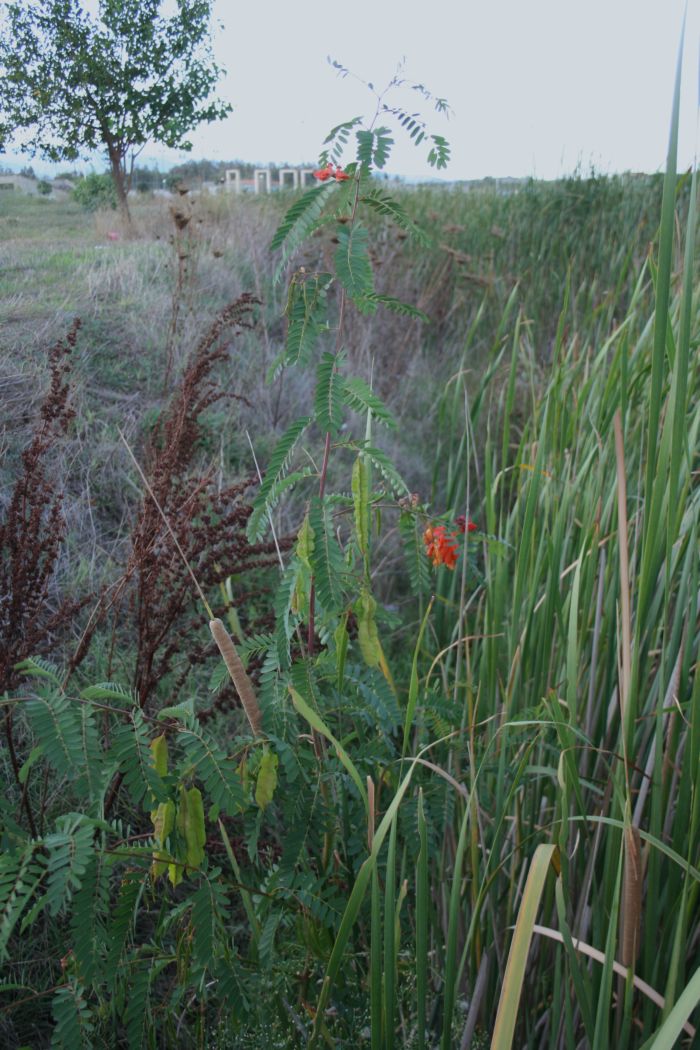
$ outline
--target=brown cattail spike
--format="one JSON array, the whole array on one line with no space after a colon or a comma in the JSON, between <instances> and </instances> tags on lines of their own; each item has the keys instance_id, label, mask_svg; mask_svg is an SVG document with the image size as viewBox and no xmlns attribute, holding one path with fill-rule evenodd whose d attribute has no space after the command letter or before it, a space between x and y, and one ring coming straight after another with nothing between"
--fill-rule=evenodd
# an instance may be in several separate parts
<instances>
[{"instance_id":1,"label":"brown cattail spike","mask_svg":"<svg viewBox=\"0 0 700 1050\"><path fill-rule=\"evenodd\" d=\"M622 908L622 964L634 968L639 949L642 908L643 862L639 830L631 825L625 829L624 848L624 878Z\"/></svg>"},{"instance_id":2,"label":"brown cattail spike","mask_svg":"<svg viewBox=\"0 0 700 1050\"><path fill-rule=\"evenodd\" d=\"M224 625L220 619L214 618L209 624L212 635L218 647L238 694L254 735L259 736L262 731L262 716L251 680L247 674L233 642Z\"/></svg>"}]
</instances>

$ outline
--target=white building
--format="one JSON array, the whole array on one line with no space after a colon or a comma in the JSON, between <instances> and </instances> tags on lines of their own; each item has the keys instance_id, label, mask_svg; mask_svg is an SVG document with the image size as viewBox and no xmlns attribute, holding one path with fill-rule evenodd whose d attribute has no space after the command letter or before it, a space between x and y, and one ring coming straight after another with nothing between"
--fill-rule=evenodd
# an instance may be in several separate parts
<instances>
[{"instance_id":1,"label":"white building","mask_svg":"<svg viewBox=\"0 0 700 1050\"><path fill-rule=\"evenodd\" d=\"M0 174L0 192L16 192L33 195L38 194L37 185L37 180L18 174Z\"/></svg>"}]
</instances>

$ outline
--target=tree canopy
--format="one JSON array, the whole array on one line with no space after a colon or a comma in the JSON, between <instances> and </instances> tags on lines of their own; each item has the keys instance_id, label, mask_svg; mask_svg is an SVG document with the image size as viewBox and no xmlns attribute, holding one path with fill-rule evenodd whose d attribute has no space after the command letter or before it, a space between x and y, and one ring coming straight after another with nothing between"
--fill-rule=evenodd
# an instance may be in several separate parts
<instances>
[{"instance_id":1,"label":"tree canopy","mask_svg":"<svg viewBox=\"0 0 700 1050\"><path fill-rule=\"evenodd\" d=\"M212 0L174 0L172 15L163 14L163 0L98 0L96 17L89 14L78 0L12 0L3 4L0 31L0 152L12 140L33 156L38 153L46 159L73 161L90 151L103 150L108 160L122 209L128 217L127 195L134 158L148 141L188 150L187 134L199 124L223 118L232 107L211 95L222 72L213 59L210 31Z\"/></svg>"}]
</instances>

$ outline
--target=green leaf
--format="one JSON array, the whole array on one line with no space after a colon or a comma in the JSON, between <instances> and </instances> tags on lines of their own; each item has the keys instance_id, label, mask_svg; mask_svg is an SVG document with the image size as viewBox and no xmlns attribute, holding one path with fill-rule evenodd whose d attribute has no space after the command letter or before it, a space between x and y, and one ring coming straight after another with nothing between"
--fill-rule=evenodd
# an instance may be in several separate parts
<instances>
[{"instance_id":1,"label":"green leaf","mask_svg":"<svg viewBox=\"0 0 700 1050\"><path fill-rule=\"evenodd\" d=\"M448 142L444 137L437 135L431 135L430 137L433 143L427 158L429 164L439 170L446 167L450 158L450 148Z\"/></svg>"},{"instance_id":2,"label":"green leaf","mask_svg":"<svg viewBox=\"0 0 700 1050\"><path fill-rule=\"evenodd\" d=\"M404 511L399 518L399 530L403 544L404 555L406 559L409 581L412 593L417 597L428 593L431 583L430 567L419 532L418 523L414 514Z\"/></svg>"},{"instance_id":3,"label":"green leaf","mask_svg":"<svg viewBox=\"0 0 700 1050\"><path fill-rule=\"evenodd\" d=\"M334 256L337 276L351 299L360 300L373 292L373 274L368 252L368 231L359 223L351 227L339 226L337 234L339 243Z\"/></svg>"},{"instance_id":4,"label":"green leaf","mask_svg":"<svg viewBox=\"0 0 700 1050\"><path fill-rule=\"evenodd\" d=\"M285 569L277 589L275 600L275 637L279 667L283 669L288 668L290 661L290 641L292 637L296 620L292 622L291 613L301 566L297 559L293 559Z\"/></svg>"},{"instance_id":5,"label":"green leaf","mask_svg":"<svg viewBox=\"0 0 700 1050\"><path fill-rule=\"evenodd\" d=\"M140 965L131 970L125 1002L124 1021L126 1027L128 1050L142 1050L149 1045L149 1032L153 1027L149 1009L149 997L152 968L152 964Z\"/></svg>"},{"instance_id":6,"label":"green leaf","mask_svg":"<svg viewBox=\"0 0 700 1050\"><path fill-rule=\"evenodd\" d=\"M107 947L107 954L104 971L108 986L113 992L121 972L120 964L126 948L129 937L133 930L144 883L144 873L138 870L127 870L123 873L115 903L109 916L106 939Z\"/></svg>"},{"instance_id":7,"label":"green leaf","mask_svg":"<svg viewBox=\"0 0 700 1050\"><path fill-rule=\"evenodd\" d=\"M76 821L74 814L71 818L65 817L59 821L59 830L43 838L43 845L46 851L46 890L42 897L38 899L29 913L24 917L21 929L25 929L32 924L40 913L46 908L54 918L71 899L75 891L80 888L83 877L94 854L94 824L87 819L79 816Z\"/></svg>"},{"instance_id":8,"label":"green leaf","mask_svg":"<svg viewBox=\"0 0 700 1050\"><path fill-rule=\"evenodd\" d=\"M182 728L178 735L178 740L184 748L188 760L193 766L197 777L202 781L212 803L219 807L231 816L238 815L245 807L245 798L241 785L237 766L233 759L229 758L213 737L203 729L197 720L192 720L188 725Z\"/></svg>"},{"instance_id":9,"label":"green leaf","mask_svg":"<svg viewBox=\"0 0 700 1050\"><path fill-rule=\"evenodd\" d=\"M113 737L112 754L123 776L125 785L135 803L139 804L148 792L148 809L153 808L153 800L159 802L167 800L167 793L162 780L153 766L149 735L149 731L139 708L131 712L128 721L117 729Z\"/></svg>"},{"instance_id":10,"label":"green leaf","mask_svg":"<svg viewBox=\"0 0 700 1050\"><path fill-rule=\"evenodd\" d=\"M366 442L358 442L357 446L385 478L393 492L397 495L404 496L408 494L408 488L386 453L370 445Z\"/></svg>"},{"instance_id":11,"label":"green leaf","mask_svg":"<svg viewBox=\"0 0 700 1050\"><path fill-rule=\"evenodd\" d=\"M400 107L386 109L395 116L403 130L408 134L415 147L418 146L425 138L427 133L425 121L423 120L418 112L409 113ZM424 93L421 85L414 85L414 87ZM438 111L442 111L441 107L437 105ZM437 100L442 104L445 100ZM427 93L423 97L430 97Z\"/></svg>"},{"instance_id":12,"label":"green leaf","mask_svg":"<svg viewBox=\"0 0 700 1050\"><path fill-rule=\"evenodd\" d=\"M342 393L344 403L354 411L361 413L371 412L372 416L388 427L393 428L397 425L393 415L381 399L375 394L364 380L358 377L354 377L345 380Z\"/></svg>"},{"instance_id":13,"label":"green leaf","mask_svg":"<svg viewBox=\"0 0 700 1050\"><path fill-rule=\"evenodd\" d=\"M270 246L271 250L283 247L283 253L274 274L274 283L277 283L288 260L311 232L331 195L337 188L338 184L333 181L312 188L291 205L275 234Z\"/></svg>"},{"instance_id":14,"label":"green leaf","mask_svg":"<svg viewBox=\"0 0 700 1050\"><path fill-rule=\"evenodd\" d=\"M254 543L259 541L265 530L265 519L269 511L269 500L275 489L285 473L293 452L295 445L311 421L311 417L301 417L293 422L287 429L280 439L272 455L263 481L260 488L253 501L253 512L248 520L246 532L249 542Z\"/></svg>"},{"instance_id":15,"label":"green leaf","mask_svg":"<svg viewBox=\"0 0 700 1050\"><path fill-rule=\"evenodd\" d=\"M111 703L127 701L131 705L135 705L137 701L133 691L119 683L103 682L86 688L80 692L81 698L91 701L106 701Z\"/></svg>"},{"instance_id":16,"label":"green leaf","mask_svg":"<svg viewBox=\"0 0 700 1050\"><path fill-rule=\"evenodd\" d=\"M294 706L311 727L327 739L334 747L340 761L347 771L356 786L365 806L366 811L369 812L367 795L365 787L357 769L345 750L318 714L312 710L297 690L291 684L288 686Z\"/></svg>"},{"instance_id":17,"label":"green leaf","mask_svg":"<svg viewBox=\"0 0 700 1050\"><path fill-rule=\"evenodd\" d=\"M317 274L303 280L295 278L290 287L290 294L287 312L289 318L286 343L282 361L289 365L298 364L303 365L307 364L317 341L320 330L320 323L326 308L325 292L332 279L331 274Z\"/></svg>"},{"instance_id":18,"label":"green leaf","mask_svg":"<svg viewBox=\"0 0 700 1050\"><path fill-rule=\"evenodd\" d=\"M109 763L105 763L99 735L93 712L88 704L76 704L64 695L54 692L27 702L26 709L29 721L39 743L30 756L32 762L36 759L38 752L42 753L59 774L73 776L73 788L78 794L94 799L99 796L109 773ZM21 772L25 778L29 771L29 758Z\"/></svg>"},{"instance_id":19,"label":"green leaf","mask_svg":"<svg viewBox=\"0 0 700 1050\"><path fill-rule=\"evenodd\" d=\"M51 662L39 657L32 657L14 665L14 670L19 672L29 677L37 677L49 679L54 686L60 687L61 683L57 669Z\"/></svg>"},{"instance_id":20,"label":"green leaf","mask_svg":"<svg viewBox=\"0 0 700 1050\"><path fill-rule=\"evenodd\" d=\"M399 315L412 318L423 321L425 323L430 323L430 318L421 310L409 304L390 296L371 293L363 297L363 298L357 305L361 308L366 304L368 310L374 308L378 305L382 305L391 311Z\"/></svg>"},{"instance_id":21,"label":"green leaf","mask_svg":"<svg viewBox=\"0 0 700 1050\"><path fill-rule=\"evenodd\" d=\"M358 164L359 162L367 174L371 171L373 155L374 135L371 130L361 129L356 132L357 149L356 153Z\"/></svg>"},{"instance_id":22,"label":"green leaf","mask_svg":"<svg viewBox=\"0 0 700 1050\"><path fill-rule=\"evenodd\" d=\"M20 784L25 784L32 767L39 758L43 757L43 749L41 745L38 745L33 748L25 761L19 771L18 779Z\"/></svg>"},{"instance_id":23,"label":"green leaf","mask_svg":"<svg viewBox=\"0 0 700 1050\"><path fill-rule=\"evenodd\" d=\"M266 970L271 968L273 962L274 952L274 943L276 934L282 915L281 910L273 910L267 917L261 931L258 943L258 950L261 966Z\"/></svg>"},{"instance_id":24,"label":"green leaf","mask_svg":"<svg viewBox=\"0 0 700 1050\"><path fill-rule=\"evenodd\" d=\"M372 189L371 191L360 196L359 201L380 214L389 218L397 225L419 241L424 244L428 242L428 238L426 234L409 216L401 204L394 199L391 195L381 189Z\"/></svg>"},{"instance_id":25,"label":"green leaf","mask_svg":"<svg viewBox=\"0 0 700 1050\"><path fill-rule=\"evenodd\" d=\"M385 127L380 127L374 130L375 141L372 160L375 167L381 169L385 166L389 158L394 141L391 135L391 130Z\"/></svg>"},{"instance_id":26,"label":"green leaf","mask_svg":"<svg viewBox=\"0 0 700 1050\"><path fill-rule=\"evenodd\" d=\"M221 931L222 924L227 918L228 907L225 891L218 878L220 873L217 868L209 873L209 877L203 879L192 897L191 919L193 930L193 949L196 960L203 969L211 968L216 952L216 940Z\"/></svg>"},{"instance_id":27,"label":"green leaf","mask_svg":"<svg viewBox=\"0 0 700 1050\"><path fill-rule=\"evenodd\" d=\"M58 988L52 1002L52 1011L55 1025L52 1037L51 1046L57 1050L89 1050L94 1045L92 1036L94 1029L90 1008L86 999L84 989L73 977Z\"/></svg>"},{"instance_id":28,"label":"green leaf","mask_svg":"<svg viewBox=\"0 0 700 1050\"><path fill-rule=\"evenodd\" d=\"M90 859L79 890L74 895L71 918L72 946L78 966L81 979L88 988L98 975L102 965L102 952L105 940L105 932L104 923L110 911L109 869L105 854L95 852Z\"/></svg>"},{"instance_id":29,"label":"green leaf","mask_svg":"<svg viewBox=\"0 0 700 1050\"><path fill-rule=\"evenodd\" d=\"M536 849L531 862L519 909L514 933L510 948L495 1021L492 1040L492 1050L511 1050L534 925L548 872L557 848L554 844L539 844Z\"/></svg>"},{"instance_id":30,"label":"green leaf","mask_svg":"<svg viewBox=\"0 0 700 1050\"><path fill-rule=\"evenodd\" d=\"M315 576L316 590L319 600L327 612L339 611L343 606L345 566L342 552L334 533L328 505L315 496L310 505L309 518L314 534L314 547L311 562Z\"/></svg>"},{"instance_id":31,"label":"green leaf","mask_svg":"<svg viewBox=\"0 0 700 1050\"><path fill-rule=\"evenodd\" d=\"M179 704L160 709L157 715L158 721L168 719L183 720L185 721L193 716L195 712L194 707L194 698L191 697ZM228 672L223 664L225 677L228 677Z\"/></svg>"},{"instance_id":32,"label":"green leaf","mask_svg":"<svg viewBox=\"0 0 700 1050\"><path fill-rule=\"evenodd\" d=\"M335 126L329 133L324 142L324 146L329 146L332 148L323 150L320 155L319 163L322 168L332 159L337 162L342 156L344 148L348 142L350 131L362 121L362 117L359 116Z\"/></svg>"},{"instance_id":33,"label":"green leaf","mask_svg":"<svg viewBox=\"0 0 700 1050\"><path fill-rule=\"evenodd\" d=\"M308 305L303 295L297 295L293 303L288 327L284 358L285 364L307 364L318 338L319 330L315 310Z\"/></svg>"},{"instance_id":34,"label":"green leaf","mask_svg":"<svg viewBox=\"0 0 700 1050\"><path fill-rule=\"evenodd\" d=\"M17 924L45 873L45 867L36 860L33 854L34 846L30 843L24 851L15 853L7 852L0 853L0 959L7 958L7 944Z\"/></svg>"},{"instance_id":35,"label":"green leaf","mask_svg":"<svg viewBox=\"0 0 700 1050\"><path fill-rule=\"evenodd\" d=\"M26 703L25 708L31 727L46 758L58 773L63 775L72 774L82 766L82 743L80 722L75 707L67 697L58 693L50 693L44 697L33 699ZM93 760L98 760L99 756L95 755Z\"/></svg>"},{"instance_id":36,"label":"green leaf","mask_svg":"<svg viewBox=\"0 0 700 1050\"><path fill-rule=\"evenodd\" d=\"M335 355L325 352L317 368L317 379L314 399L315 419L321 429L335 435L341 426L342 420L343 398L343 379L338 370L340 361Z\"/></svg>"},{"instance_id":37,"label":"green leaf","mask_svg":"<svg viewBox=\"0 0 700 1050\"><path fill-rule=\"evenodd\" d=\"M251 534L259 540L264 534L268 526L269 516L284 495L290 492L301 481L312 474L311 468L306 467L301 470L293 472L279 479L270 487L265 501L254 509L249 519L247 527Z\"/></svg>"},{"instance_id":38,"label":"green leaf","mask_svg":"<svg viewBox=\"0 0 700 1050\"><path fill-rule=\"evenodd\" d=\"M79 765L79 774L75 782L75 789L78 794L92 800L101 798L106 784L113 774L114 766L107 760L102 747L100 733L94 711L90 705L80 705L78 716L78 723L81 745L81 757Z\"/></svg>"},{"instance_id":39,"label":"green leaf","mask_svg":"<svg viewBox=\"0 0 700 1050\"><path fill-rule=\"evenodd\" d=\"M684 1026L690 1017L700 1001L700 968L698 968L678 998L665 1021L651 1042L651 1050L671 1050L678 1045L678 1040L682 1034Z\"/></svg>"},{"instance_id":40,"label":"green leaf","mask_svg":"<svg viewBox=\"0 0 700 1050\"><path fill-rule=\"evenodd\" d=\"M291 205L275 233L270 244L270 250L273 251L281 247L299 222L318 201L323 198L326 185L315 185Z\"/></svg>"},{"instance_id":41,"label":"green leaf","mask_svg":"<svg viewBox=\"0 0 700 1050\"><path fill-rule=\"evenodd\" d=\"M374 836L371 852L360 868L344 911L322 985L317 1007L313 1032L309 1044L309 1050L316 1047L331 987L337 976L348 939L360 910L364 895L372 873L376 868L379 853L387 833L396 818L398 809L411 780L415 767L413 762L398 788Z\"/></svg>"}]
</instances>

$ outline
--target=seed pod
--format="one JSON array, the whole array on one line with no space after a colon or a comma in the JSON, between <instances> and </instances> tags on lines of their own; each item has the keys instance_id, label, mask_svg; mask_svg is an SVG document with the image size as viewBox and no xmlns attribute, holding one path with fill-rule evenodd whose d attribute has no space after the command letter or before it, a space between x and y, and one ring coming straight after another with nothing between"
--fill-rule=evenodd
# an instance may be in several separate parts
<instances>
[{"instance_id":1,"label":"seed pod","mask_svg":"<svg viewBox=\"0 0 700 1050\"><path fill-rule=\"evenodd\" d=\"M225 663L238 694L254 735L261 735L262 716L252 683L247 674L233 642L221 620L217 618L210 621L210 630Z\"/></svg>"},{"instance_id":2,"label":"seed pod","mask_svg":"<svg viewBox=\"0 0 700 1050\"><path fill-rule=\"evenodd\" d=\"M164 847L174 825L175 815L175 805L171 799L166 802L161 803L152 814L152 819L154 826L154 837L160 846ZM156 878L164 873L170 859L169 855L163 848L154 852L154 858L151 870L152 877Z\"/></svg>"},{"instance_id":3,"label":"seed pod","mask_svg":"<svg viewBox=\"0 0 700 1050\"><path fill-rule=\"evenodd\" d=\"M178 829L185 841L185 864L188 869L198 869L205 857L204 846L206 842L206 835L202 797L198 788L194 787L187 790L181 787L177 823Z\"/></svg>"}]
</instances>

